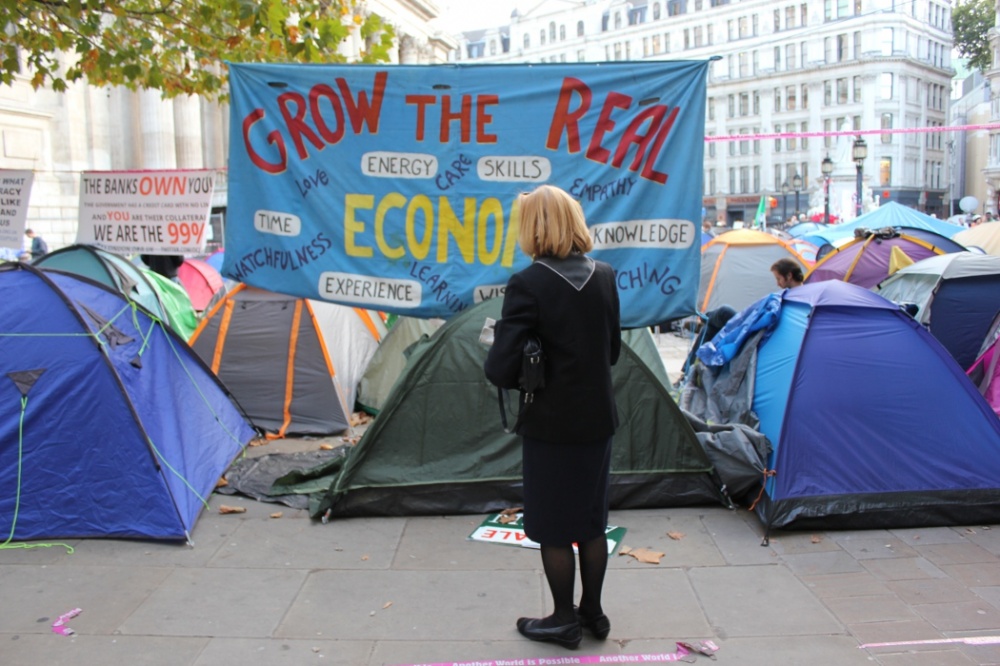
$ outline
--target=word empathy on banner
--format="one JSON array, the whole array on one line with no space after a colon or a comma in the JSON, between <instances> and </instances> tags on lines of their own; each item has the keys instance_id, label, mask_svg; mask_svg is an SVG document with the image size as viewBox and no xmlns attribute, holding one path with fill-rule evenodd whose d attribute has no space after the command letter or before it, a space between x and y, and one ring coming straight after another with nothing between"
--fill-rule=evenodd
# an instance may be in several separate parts
<instances>
[{"instance_id":1,"label":"word empathy on banner","mask_svg":"<svg viewBox=\"0 0 1000 666\"><path fill-rule=\"evenodd\" d=\"M24 245L25 224L34 174L32 171L0 169L0 246L20 250Z\"/></svg>"},{"instance_id":2,"label":"word empathy on banner","mask_svg":"<svg viewBox=\"0 0 1000 666\"><path fill-rule=\"evenodd\" d=\"M522 522L523 514L519 513L500 513L488 516L480 526L476 528L468 538L469 540L506 545L538 549L540 545L528 538L524 531ZM606 533L609 555L613 553L621 544L627 529L622 527L607 526ZM577 548L574 543L574 552Z\"/></svg>"},{"instance_id":3,"label":"word empathy on banner","mask_svg":"<svg viewBox=\"0 0 1000 666\"><path fill-rule=\"evenodd\" d=\"M199 254L205 249L206 228L211 210L215 170L172 170L167 171L92 171L83 173L81 180L77 243L94 245L102 249L122 254Z\"/></svg>"},{"instance_id":4,"label":"word empathy on banner","mask_svg":"<svg viewBox=\"0 0 1000 666\"><path fill-rule=\"evenodd\" d=\"M231 64L229 195L223 274L249 284L295 295L421 317L447 317L483 300L502 295L509 277L531 262L519 249L519 195L543 184L558 185L581 203L595 243L593 255L616 268L624 326L646 325L694 313L700 269L700 226L707 61L638 63L390 67L326 65Z\"/></svg>"}]
</instances>

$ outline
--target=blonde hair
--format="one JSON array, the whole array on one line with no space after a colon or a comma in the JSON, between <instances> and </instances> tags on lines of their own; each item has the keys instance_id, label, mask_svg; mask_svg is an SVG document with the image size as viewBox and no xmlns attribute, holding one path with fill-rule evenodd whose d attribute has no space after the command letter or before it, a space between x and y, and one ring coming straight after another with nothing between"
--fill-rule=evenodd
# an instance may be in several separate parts
<instances>
[{"instance_id":1,"label":"blonde hair","mask_svg":"<svg viewBox=\"0 0 1000 666\"><path fill-rule=\"evenodd\" d=\"M542 185L531 192L520 196L519 215L520 221L519 244L523 252L531 257L550 256L564 258L573 252L586 253L593 249L593 241L586 223L582 208L578 201L562 189L551 185Z\"/></svg>"}]
</instances>

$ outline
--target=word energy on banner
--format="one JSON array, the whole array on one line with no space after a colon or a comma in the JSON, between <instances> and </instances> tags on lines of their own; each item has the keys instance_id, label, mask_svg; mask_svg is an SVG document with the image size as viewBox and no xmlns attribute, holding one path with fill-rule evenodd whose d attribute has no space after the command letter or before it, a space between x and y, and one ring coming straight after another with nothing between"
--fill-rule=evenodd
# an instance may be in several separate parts
<instances>
[{"instance_id":1,"label":"word energy on banner","mask_svg":"<svg viewBox=\"0 0 1000 666\"><path fill-rule=\"evenodd\" d=\"M215 170L165 170L161 171L89 171L82 174L81 183L77 243L88 244L119 254L198 254L204 250L214 184Z\"/></svg>"},{"instance_id":2,"label":"word energy on banner","mask_svg":"<svg viewBox=\"0 0 1000 666\"><path fill-rule=\"evenodd\" d=\"M0 246L20 250L24 245L23 235L26 228L25 224L28 210L30 193L32 187L34 175L33 171L0 169Z\"/></svg>"},{"instance_id":3,"label":"word energy on banner","mask_svg":"<svg viewBox=\"0 0 1000 666\"><path fill-rule=\"evenodd\" d=\"M595 244L592 255L616 268L623 326L635 327L693 314L698 289L707 61L526 65L414 66L231 64L229 195L223 274L249 284L289 294L420 317L447 317L485 299L502 294L510 276L531 262L518 248L518 195L546 183L563 188L582 204Z\"/></svg>"}]
</instances>

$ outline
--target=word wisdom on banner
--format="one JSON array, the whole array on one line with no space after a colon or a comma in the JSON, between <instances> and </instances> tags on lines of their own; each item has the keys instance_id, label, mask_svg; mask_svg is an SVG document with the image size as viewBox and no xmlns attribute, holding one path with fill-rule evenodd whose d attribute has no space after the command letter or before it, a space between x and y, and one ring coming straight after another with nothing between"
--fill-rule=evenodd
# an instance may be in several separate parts
<instances>
[{"instance_id":1,"label":"word wisdom on banner","mask_svg":"<svg viewBox=\"0 0 1000 666\"><path fill-rule=\"evenodd\" d=\"M102 249L122 254L198 254L204 250L214 187L215 170L172 170L168 171L91 171L82 173L77 243L94 245Z\"/></svg>"},{"instance_id":2,"label":"word wisdom on banner","mask_svg":"<svg viewBox=\"0 0 1000 666\"><path fill-rule=\"evenodd\" d=\"M483 299L502 294L510 275L531 263L518 247L519 195L546 183L560 187L580 201L596 242L592 255L616 268L624 326L642 326L694 313L698 286L707 61L674 62L479 66L408 66L230 64L231 120L229 195L223 274L251 285L295 295L421 317L448 317Z\"/></svg>"}]
</instances>

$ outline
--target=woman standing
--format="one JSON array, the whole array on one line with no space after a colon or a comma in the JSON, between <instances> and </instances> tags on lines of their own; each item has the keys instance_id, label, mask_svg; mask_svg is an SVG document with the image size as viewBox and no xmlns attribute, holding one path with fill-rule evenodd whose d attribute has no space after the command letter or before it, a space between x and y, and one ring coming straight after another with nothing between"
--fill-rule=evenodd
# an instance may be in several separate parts
<instances>
[{"instance_id":1,"label":"woman standing","mask_svg":"<svg viewBox=\"0 0 1000 666\"><path fill-rule=\"evenodd\" d=\"M584 627L600 640L607 638L611 625L602 608L601 595L608 557L606 535L611 444L618 421L612 386L611 367L618 359L621 343L618 296L613 268L584 254L594 247L580 204L562 189L545 184L520 198L520 248L535 261L527 268L511 277L507 285L501 315L485 366L486 377L499 388L517 389L523 347L529 332L537 335L545 356L545 386L536 392L517 430L522 439L525 535L540 544L543 568L553 598L554 612L545 618L519 618L516 629L528 639L554 642L570 649L578 648ZM574 608L575 564L574 543L578 545L582 591L578 610Z\"/></svg>"}]
</instances>

